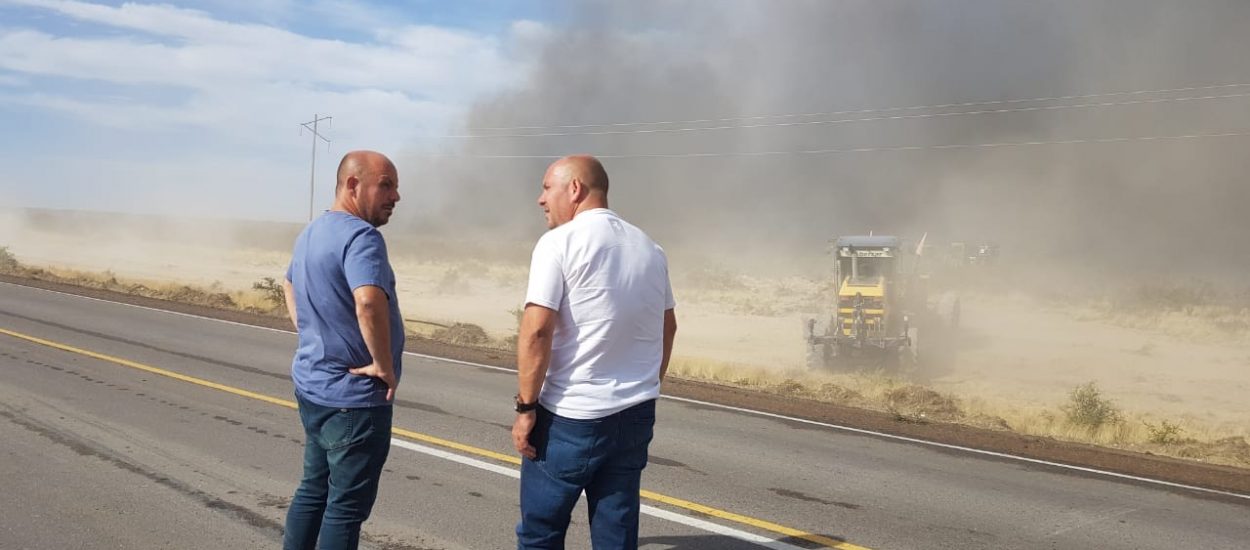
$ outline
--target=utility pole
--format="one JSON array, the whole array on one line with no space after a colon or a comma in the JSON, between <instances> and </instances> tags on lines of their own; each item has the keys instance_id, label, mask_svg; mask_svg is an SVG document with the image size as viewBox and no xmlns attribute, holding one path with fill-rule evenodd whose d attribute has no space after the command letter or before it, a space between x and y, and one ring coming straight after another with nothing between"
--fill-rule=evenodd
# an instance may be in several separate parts
<instances>
[{"instance_id":1,"label":"utility pole","mask_svg":"<svg viewBox=\"0 0 1250 550\"><path fill-rule=\"evenodd\" d=\"M328 151L330 140L318 132L318 126L320 121L329 121L333 118L329 116L322 117L314 113L314 119L307 122L301 123L301 135L303 135L303 130L306 129L310 131L312 135L312 154L310 180L309 211L309 221L311 222L313 218L313 202L315 190L315 161L318 138L326 142Z\"/></svg>"}]
</instances>

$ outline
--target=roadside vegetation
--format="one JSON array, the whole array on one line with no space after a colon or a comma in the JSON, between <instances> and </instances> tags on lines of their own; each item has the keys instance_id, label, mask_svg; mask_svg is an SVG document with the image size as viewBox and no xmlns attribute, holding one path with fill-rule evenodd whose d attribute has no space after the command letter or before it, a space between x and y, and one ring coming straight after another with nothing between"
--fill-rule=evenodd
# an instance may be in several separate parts
<instances>
[{"instance_id":1,"label":"roadside vegetation","mask_svg":"<svg viewBox=\"0 0 1250 550\"><path fill-rule=\"evenodd\" d=\"M1214 430L1187 419L1160 418L1122 409L1092 381L1072 388L1065 401L1042 407L1017 406L980 399L965 399L916 384L886 372L827 372L803 370L783 371L733 363L678 356L673 358L669 371L671 376L800 399L825 402L887 413L904 423L950 423L1242 467L1250 467L1250 448L1245 433ZM285 297L278 279L266 276L245 289L226 289L218 282L207 287L123 278L112 273L43 268L24 265L6 247L0 247L0 274L230 310L285 317ZM1239 310L1213 304L1213 297L1177 295L1174 289L1143 289L1128 293L1125 301L1107 301L1105 313L1139 318L1145 315L1180 315L1232 333L1250 332L1237 321L1216 321L1227 317L1250 320L1246 307ZM457 322L448 324L408 319L407 328L411 334L451 344L506 351L515 347L515 333L500 338L473 324ZM732 307L758 314L778 314L777 310L796 311L827 290L812 282L794 280L781 283L794 302L773 303L768 313L756 310L755 304L765 301L746 300ZM719 293L760 287L760 282L715 270L707 270L692 276L702 279L703 294L691 298L714 301ZM439 282L444 292L465 292L464 272L450 268ZM521 307L508 311L519 319Z\"/></svg>"},{"instance_id":2,"label":"roadside vegetation","mask_svg":"<svg viewBox=\"0 0 1250 550\"><path fill-rule=\"evenodd\" d=\"M9 251L8 247L0 247L0 272L4 272L7 273L16 270L20 265L17 261L16 257Z\"/></svg>"},{"instance_id":3,"label":"roadside vegetation","mask_svg":"<svg viewBox=\"0 0 1250 550\"><path fill-rule=\"evenodd\" d=\"M266 292L254 289L248 290L226 289L219 283L213 283L207 287L162 281L120 278L110 271L98 272L28 266L22 263L5 248L0 247L0 274L116 292L133 295L223 309L270 315L285 315L284 302L274 304Z\"/></svg>"},{"instance_id":4,"label":"roadside vegetation","mask_svg":"<svg viewBox=\"0 0 1250 550\"><path fill-rule=\"evenodd\" d=\"M1212 429L1186 420L1158 418L1152 415L1122 409L1092 381L1073 388L1065 401L1048 406L1019 406L980 399L965 399L933 390L883 372L834 373L797 370L789 372L778 372L762 368L676 356L670 366L670 373L678 377L893 414L900 421L914 423L945 422L1016 433L1233 466L1250 467L1250 446L1245 433Z\"/></svg>"},{"instance_id":5,"label":"roadside vegetation","mask_svg":"<svg viewBox=\"0 0 1250 550\"><path fill-rule=\"evenodd\" d=\"M252 289L261 293L264 299L273 306L273 309L278 312L284 312L286 307L286 295L282 284L277 282L277 279L273 277L265 277L253 284Z\"/></svg>"}]
</instances>

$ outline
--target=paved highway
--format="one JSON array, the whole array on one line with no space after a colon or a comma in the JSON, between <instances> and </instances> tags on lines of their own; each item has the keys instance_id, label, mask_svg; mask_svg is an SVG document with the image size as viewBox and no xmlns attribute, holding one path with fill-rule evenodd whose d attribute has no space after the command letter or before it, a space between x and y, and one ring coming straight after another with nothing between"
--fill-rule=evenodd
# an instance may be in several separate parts
<instances>
[{"instance_id":1,"label":"paved highway","mask_svg":"<svg viewBox=\"0 0 1250 550\"><path fill-rule=\"evenodd\" d=\"M293 334L0 283L0 502L0 548L278 548L284 510L299 475L302 439L287 373L294 344ZM648 549L860 548L881 549L987 548L1240 549L1250 547L1250 499L1216 495L854 433L704 404L666 399L661 401L651 463L643 477L645 494L641 546ZM492 549L513 547L518 488L509 436L515 375L502 369L408 355L396 410L396 436L374 515L364 528L371 547L402 549ZM578 508L569 548L588 548L583 508Z\"/></svg>"}]
</instances>

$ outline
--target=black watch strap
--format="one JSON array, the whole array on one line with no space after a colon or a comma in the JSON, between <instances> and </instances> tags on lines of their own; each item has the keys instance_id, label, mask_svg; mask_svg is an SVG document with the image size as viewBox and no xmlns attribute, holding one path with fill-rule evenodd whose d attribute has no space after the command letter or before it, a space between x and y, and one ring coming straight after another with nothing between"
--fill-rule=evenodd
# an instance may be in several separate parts
<instances>
[{"instance_id":1,"label":"black watch strap","mask_svg":"<svg viewBox=\"0 0 1250 550\"><path fill-rule=\"evenodd\" d=\"M521 413L533 411L538 408L538 402L536 401L532 403L523 403L518 393L514 398L515 404L515 412Z\"/></svg>"}]
</instances>

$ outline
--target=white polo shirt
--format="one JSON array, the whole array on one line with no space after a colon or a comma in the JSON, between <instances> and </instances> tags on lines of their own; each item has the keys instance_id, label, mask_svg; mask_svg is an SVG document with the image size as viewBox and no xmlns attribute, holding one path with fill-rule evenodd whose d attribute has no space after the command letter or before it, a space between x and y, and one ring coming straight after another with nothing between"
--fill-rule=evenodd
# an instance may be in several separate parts
<instances>
[{"instance_id":1,"label":"white polo shirt","mask_svg":"<svg viewBox=\"0 0 1250 550\"><path fill-rule=\"evenodd\" d=\"M557 415L579 419L601 418L659 396L659 374L662 357L664 311L675 307L664 251L642 231L606 208L581 212L573 220L550 231L540 238L533 251L526 302L558 311L550 364L538 402Z\"/></svg>"}]
</instances>

